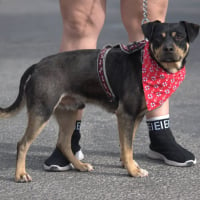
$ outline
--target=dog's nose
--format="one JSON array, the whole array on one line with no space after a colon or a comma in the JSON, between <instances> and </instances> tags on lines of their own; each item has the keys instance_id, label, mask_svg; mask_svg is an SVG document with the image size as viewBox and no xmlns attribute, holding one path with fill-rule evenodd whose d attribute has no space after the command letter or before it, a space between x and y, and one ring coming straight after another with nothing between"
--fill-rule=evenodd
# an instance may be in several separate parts
<instances>
[{"instance_id":1,"label":"dog's nose","mask_svg":"<svg viewBox=\"0 0 200 200\"><path fill-rule=\"evenodd\" d=\"M170 53L171 51L171 54L174 50L174 48L172 44L167 44L165 45L164 45L163 49L167 54L167 52Z\"/></svg>"},{"instance_id":2,"label":"dog's nose","mask_svg":"<svg viewBox=\"0 0 200 200\"><path fill-rule=\"evenodd\" d=\"M163 50L166 52L171 52L171 54L174 50L174 47L170 45L165 45L167 46L164 46Z\"/></svg>"}]
</instances>

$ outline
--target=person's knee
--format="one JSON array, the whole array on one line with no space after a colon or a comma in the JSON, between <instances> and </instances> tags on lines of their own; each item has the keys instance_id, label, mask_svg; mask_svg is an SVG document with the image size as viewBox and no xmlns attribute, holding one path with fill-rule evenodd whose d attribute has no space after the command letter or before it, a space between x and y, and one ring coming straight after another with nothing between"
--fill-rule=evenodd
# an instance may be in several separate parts
<instances>
[{"instance_id":1,"label":"person's knee","mask_svg":"<svg viewBox=\"0 0 200 200\"><path fill-rule=\"evenodd\" d=\"M76 16L70 16L66 19L63 22L63 28L64 34L70 35L71 36L80 38L81 37L85 37L88 33L89 35L89 30L93 29L93 25L91 21L90 23L89 17L87 20L87 17L83 15L77 13Z\"/></svg>"},{"instance_id":2,"label":"person's knee","mask_svg":"<svg viewBox=\"0 0 200 200\"><path fill-rule=\"evenodd\" d=\"M95 12L93 10L85 12L84 11L76 10L75 11L68 13L70 14L65 14L65 16L63 16L63 28L64 34L68 35L68 36L80 38L89 37L94 37L94 36L98 37L103 26L105 18L105 12L104 14L101 10L97 13L93 13Z\"/></svg>"}]
</instances>

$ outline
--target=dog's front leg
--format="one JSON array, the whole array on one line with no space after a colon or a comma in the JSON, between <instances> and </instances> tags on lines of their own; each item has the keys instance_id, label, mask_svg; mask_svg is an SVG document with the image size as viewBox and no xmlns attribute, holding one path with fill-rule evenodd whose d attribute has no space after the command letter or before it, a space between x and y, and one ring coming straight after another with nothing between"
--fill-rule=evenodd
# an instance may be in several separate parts
<instances>
[{"instance_id":1,"label":"dog's front leg","mask_svg":"<svg viewBox=\"0 0 200 200\"><path fill-rule=\"evenodd\" d=\"M57 146L66 157L72 163L75 168L81 171L92 171L93 169L93 168L90 164L79 161L74 155L71 149L71 138L74 130L76 118L77 118L77 111L67 110L63 108L58 108L60 107L56 108L55 114L57 121L59 125L59 135L57 143Z\"/></svg>"},{"instance_id":2,"label":"dog's front leg","mask_svg":"<svg viewBox=\"0 0 200 200\"><path fill-rule=\"evenodd\" d=\"M129 175L135 177L143 177L148 175L148 172L145 170L140 168L138 164L133 160L133 137L135 134L136 130L135 126L136 128L138 125L139 120L137 119L135 120L130 116L124 112L123 113L123 108L122 110L118 110L117 114L118 124L118 128L120 141L121 155L121 160L124 166L128 171Z\"/></svg>"}]
</instances>

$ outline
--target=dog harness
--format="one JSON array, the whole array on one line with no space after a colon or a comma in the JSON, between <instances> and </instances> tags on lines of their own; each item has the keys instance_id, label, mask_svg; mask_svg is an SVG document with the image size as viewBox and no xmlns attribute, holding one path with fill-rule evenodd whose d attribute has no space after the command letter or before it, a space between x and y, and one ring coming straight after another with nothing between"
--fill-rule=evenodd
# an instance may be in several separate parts
<instances>
[{"instance_id":1,"label":"dog harness","mask_svg":"<svg viewBox=\"0 0 200 200\"><path fill-rule=\"evenodd\" d=\"M139 42L135 42L127 45L122 44L118 44L114 46L108 45L103 48L100 52L97 59L97 70L100 82L108 98L109 102L112 102L116 100L116 97L111 87L107 76L106 69L106 58L110 50L114 48L120 48L123 52L128 54L133 53L139 50L144 48L146 42L147 41L143 40Z\"/></svg>"},{"instance_id":2,"label":"dog harness","mask_svg":"<svg viewBox=\"0 0 200 200\"><path fill-rule=\"evenodd\" d=\"M141 40L143 41L133 43L128 45L120 44L113 46L113 47L109 45L102 49L99 54L97 61L97 68L99 79L104 90L107 95L110 102L112 102L117 98L113 92L108 79L106 72L106 58L109 52L113 48L120 48L124 53L131 54L137 51L143 49L142 77L142 81L146 104L148 111L150 111L159 107L173 94L185 78L186 71L184 67L175 73L171 73L167 72L159 66L157 62L150 56L149 49L149 42L146 40Z\"/></svg>"},{"instance_id":3,"label":"dog harness","mask_svg":"<svg viewBox=\"0 0 200 200\"><path fill-rule=\"evenodd\" d=\"M97 63L97 70L99 79L102 86L110 102L113 102L115 99L116 98L113 92L108 79L106 71L105 63L106 57L108 53L112 48L113 47L109 45L107 46L101 50L98 56Z\"/></svg>"}]
</instances>

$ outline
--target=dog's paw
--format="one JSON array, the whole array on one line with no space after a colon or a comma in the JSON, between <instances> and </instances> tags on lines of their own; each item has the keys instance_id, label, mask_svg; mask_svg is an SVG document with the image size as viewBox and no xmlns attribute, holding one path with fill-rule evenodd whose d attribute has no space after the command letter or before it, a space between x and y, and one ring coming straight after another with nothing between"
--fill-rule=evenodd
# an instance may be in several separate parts
<instances>
[{"instance_id":1,"label":"dog's paw","mask_svg":"<svg viewBox=\"0 0 200 200\"><path fill-rule=\"evenodd\" d=\"M22 174L18 176L15 177L15 181L19 183L25 183L33 181L32 180L31 176L27 173L23 173L25 174Z\"/></svg>"},{"instance_id":2,"label":"dog's paw","mask_svg":"<svg viewBox=\"0 0 200 200\"><path fill-rule=\"evenodd\" d=\"M130 176L135 177L144 177L148 176L148 171L140 168L138 168L134 170L128 172Z\"/></svg>"},{"instance_id":3,"label":"dog's paw","mask_svg":"<svg viewBox=\"0 0 200 200\"><path fill-rule=\"evenodd\" d=\"M138 174L137 178L138 177L144 177L148 176L148 171L144 169L141 169L140 167Z\"/></svg>"},{"instance_id":4,"label":"dog's paw","mask_svg":"<svg viewBox=\"0 0 200 200\"><path fill-rule=\"evenodd\" d=\"M87 163L83 163L82 165L81 163L81 166L79 170L83 172L89 172L94 170L93 166L91 164Z\"/></svg>"},{"instance_id":5,"label":"dog's paw","mask_svg":"<svg viewBox=\"0 0 200 200\"><path fill-rule=\"evenodd\" d=\"M148 171L139 167L138 163L134 160L133 159L132 165L129 165L126 167L130 176L135 177L144 177L148 176Z\"/></svg>"}]
</instances>

